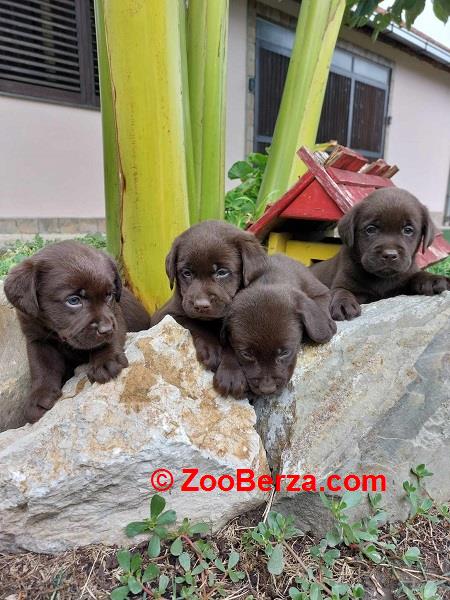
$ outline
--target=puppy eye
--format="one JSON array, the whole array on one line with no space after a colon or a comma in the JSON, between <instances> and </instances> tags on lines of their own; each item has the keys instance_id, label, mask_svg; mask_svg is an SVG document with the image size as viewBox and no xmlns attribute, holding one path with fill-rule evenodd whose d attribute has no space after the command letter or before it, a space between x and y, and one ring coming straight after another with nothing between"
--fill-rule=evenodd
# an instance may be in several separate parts
<instances>
[{"instance_id":1,"label":"puppy eye","mask_svg":"<svg viewBox=\"0 0 450 600\"><path fill-rule=\"evenodd\" d=\"M108 303L112 302L112 301L115 296L114 292L111 292L106 295L106 302Z\"/></svg>"},{"instance_id":2,"label":"puppy eye","mask_svg":"<svg viewBox=\"0 0 450 600\"><path fill-rule=\"evenodd\" d=\"M240 351L239 353L242 359L249 361L253 361L254 359L253 355L250 353L246 351Z\"/></svg>"},{"instance_id":3,"label":"puppy eye","mask_svg":"<svg viewBox=\"0 0 450 600\"><path fill-rule=\"evenodd\" d=\"M281 360L285 359L289 357L291 353L291 351L287 349L280 349L277 351L278 357L278 359L282 359Z\"/></svg>"},{"instance_id":4,"label":"puppy eye","mask_svg":"<svg viewBox=\"0 0 450 600\"><path fill-rule=\"evenodd\" d=\"M369 225L365 227L365 231L368 235L372 235L376 233L378 228L374 225Z\"/></svg>"},{"instance_id":5,"label":"puppy eye","mask_svg":"<svg viewBox=\"0 0 450 600\"><path fill-rule=\"evenodd\" d=\"M402 231L404 235L410 236L414 234L414 229L412 226L408 225L404 227L403 227Z\"/></svg>"},{"instance_id":6,"label":"puppy eye","mask_svg":"<svg viewBox=\"0 0 450 600\"><path fill-rule=\"evenodd\" d=\"M186 268L181 270L181 276L186 279L188 279L192 278L192 274L193 275L191 270Z\"/></svg>"},{"instance_id":7,"label":"puppy eye","mask_svg":"<svg viewBox=\"0 0 450 600\"><path fill-rule=\"evenodd\" d=\"M220 279L220 278L224 278L229 276L231 273L228 269L224 268L220 268L215 272L215 276Z\"/></svg>"},{"instance_id":8,"label":"puppy eye","mask_svg":"<svg viewBox=\"0 0 450 600\"><path fill-rule=\"evenodd\" d=\"M67 305L72 307L76 306L80 306L82 303L81 299L80 297L76 295L71 295L73 296L69 296L66 300L66 303Z\"/></svg>"}]
</instances>

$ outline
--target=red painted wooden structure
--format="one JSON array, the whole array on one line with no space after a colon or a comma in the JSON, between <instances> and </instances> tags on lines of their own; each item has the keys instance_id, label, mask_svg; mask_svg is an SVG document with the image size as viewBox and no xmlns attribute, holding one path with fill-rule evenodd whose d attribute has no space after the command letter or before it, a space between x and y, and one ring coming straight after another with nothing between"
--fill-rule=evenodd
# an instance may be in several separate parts
<instances>
[{"instance_id":1,"label":"red painted wooden structure","mask_svg":"<svg viewBox=\"0 0 450 600\"><path fill-rule=\"evenodd\" d=\"M398 167L388 165L382 158L370 163L362 156L344 146L338 146L324 162L304 146L297 153L309 169L276 203L268 207L260 219L249 228L261 241L275 228L282 230L282 224L284 219L293 219L336 222L355 205L376 189L395 186L390 178L398 171ZM419 253L416 257L417 265L423 268L450 255L450 245L439 232L430 248L423 253Z\"/></svg>"}]
</instances>

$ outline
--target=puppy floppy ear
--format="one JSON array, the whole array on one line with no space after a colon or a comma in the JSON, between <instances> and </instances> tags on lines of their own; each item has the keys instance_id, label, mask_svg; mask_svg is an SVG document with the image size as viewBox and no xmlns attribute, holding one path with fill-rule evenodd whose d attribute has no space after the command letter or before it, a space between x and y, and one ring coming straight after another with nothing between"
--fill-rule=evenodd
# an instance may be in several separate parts
<instances>
[{"instance_id":1,"label":"puppy floppy ear","mask_svg":"<svg viewBox=\"0 0 450 600\"><path fill-rule=\"evenodd\" d=\"M429 212L427 208L423 205L421 205L422 219L422 252L425 252L428 247L430 246L434 239L437 232L437 230L432 220Z\"/></svg>"},{"instance_id":2,"label":"puppy floppy ear","mask_svg":"<svg viewBox=\"0 0 450 600\"><path fill-rule=\"evenodd\" d=\"M252 233L242 232L237 241L241 256L242 264L242 276L243 286L246 287L262 273L266 267L267 263L267 256L265 250L257 239Z\"/></svg>"},{"instance_id":3,"label":"puppy floppy ear","mask_svg":"<svg viewBox=\"0 0 450 600\"><path fill-rule=\"evenodd\" d=\"M354 240L355 236L354 233L356 225L356 216L357 208L355 207L352 209L342 217L338 223L338 231L341 239L344 244L350 248L352 248L354 244Z\"/></svg>"},{"instance_id":4,"label":"puppy floppy ear","mask_svg":"<svg viewBox=\"0 0 450 600\"><path fill-rule=\"evenodd\" d=\"M316 342L321 343L328 342L336 332L336 325L328 311L326 311L317 303L302 292L297 292L296 299L296 311L310 339Z\"/></svg>"},{"instance_id":5,"label":"puppy floppy ear","mask_svg":"<svg viewBox=\"0 0 450 600\"><path fill-rule=\"evenodd\" d=\"M39 271L37 262L33 259L27 259L12 269L6 278L4 285L4 292L9 302L16 308L22 312L30 316L37 317L40 309L37 296L38 280Z\"/></svg>"},{"instance_id":6,"label":"puppy floppy ear","mask_svg":"<svg viewBox=\"0 0 450 600\"><path fill-rule=\"evenodd\" d=\"M111 266L113 270L114 274L114 278L115 296L117 302L119 302L121 297L122 291L122 281L116 264L114 260L110 259Z\"/></svg>"},{"instance_id":7,"label":"puppy floppy ear","mask_svg":"<svg viewBox=\"0 0 450 600\"><path fill-rule=\"evenodd\" d=\"M176 238L172 245L170 250L166 257L165 262L165 268L167 276L169 280L171 290L173 289L176 278L176 268L178 257L179 238Z\"/></svg>"}]
</instances>

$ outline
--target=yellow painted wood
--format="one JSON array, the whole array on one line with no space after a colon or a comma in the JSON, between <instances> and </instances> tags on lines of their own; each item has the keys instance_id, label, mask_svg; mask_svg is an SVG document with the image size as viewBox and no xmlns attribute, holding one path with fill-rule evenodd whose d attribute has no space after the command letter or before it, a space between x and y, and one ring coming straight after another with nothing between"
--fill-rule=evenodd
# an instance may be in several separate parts
<instances>
[{"instance_id":1,"label":"yellow painted wood","mask_svg":"<svg viewBox=\"0 0 450 600\"><path fill-rule=\"evenodd\" d=\"M338 252L341 247L340 244L290 240L286 244L285 254L290 257L302 262L304 265L309 266L315 261L322 260L326 260L333 257Z\"/></svg>"},{"instance_id":2,"label":"yellow painted wood","mask_svg":"<svg viewBox=\"0 0 450 600\"><path fill-rule=\"evenodd\" d=\"M286 253L286 245L287 241L291 238L291 234L287 233L281 233L271 232L269 236L268 243L268 253L269 255L277 253Z\"/></svg>"}]
</instances>

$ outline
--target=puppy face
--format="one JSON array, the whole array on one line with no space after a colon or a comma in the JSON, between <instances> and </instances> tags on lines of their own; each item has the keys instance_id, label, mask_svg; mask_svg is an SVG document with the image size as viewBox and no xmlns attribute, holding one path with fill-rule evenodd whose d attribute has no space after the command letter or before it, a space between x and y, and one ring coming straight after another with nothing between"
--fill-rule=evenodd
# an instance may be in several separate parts
<instances>
[{"instance_id":1,"label":"puppy face","mask_svg":"<svg viewBox=\"0 0 450 600\"><path fill-rule=\"evenodd\" d=\"M267 286L244 289L235 298L223 328L223 340L230 344L245 375L251 391L257 395L268 395L281 392L292 376L301 342L305 332L313 341L324 342L331 338L336 329L332 320L316 303L301 292L287 286Z\"/></svg>"},{"instance_id":2,"label":"puppy face","mask_svg":"<svg viewBox=\"0 0 450 600\"><path fill-rule=\"evenodd\" d=\"M190 228L176 239L166 259L166 271L172 287L176 281L177 291L181 295L183 311L189 318L208 320L223 318L233 298L239 289L248 285L264 269L266 258L265 252L255 237L227 223L218 221L207 221Z\"/></svg>"},{"instance_id":3,"label":"puppy face","mask_svg":"<svg viewBox=\"0 0 450 600\"><path fill-rule=\"evenodd\" d=\"M61 340L76 349L86 350L93 349L111 341L117 326L117 322L114 313L114 303L120 299L121 283L115 264L107 255L76 242L61 242L45 248L13 269L5 280L5 292L8 299L16 308L29 317L34 318L57 335Z\"/></svg>"},{"instance_id":4,"label":"puppy face","mask_svg":"<svg viewBox=\"0 0 450 600\"><path fill-rule=\"evenodd\" d=\"M371 194L342 218L338 226L339 232L344 243L353 250L353 254L367 272L382 278L391 277L409 270L422 241L424 249L430 245L434 238L435 229L427 209L413 196L404 190L396 188L386 188L375 192Z\"/></svg>"}]
</instances>

